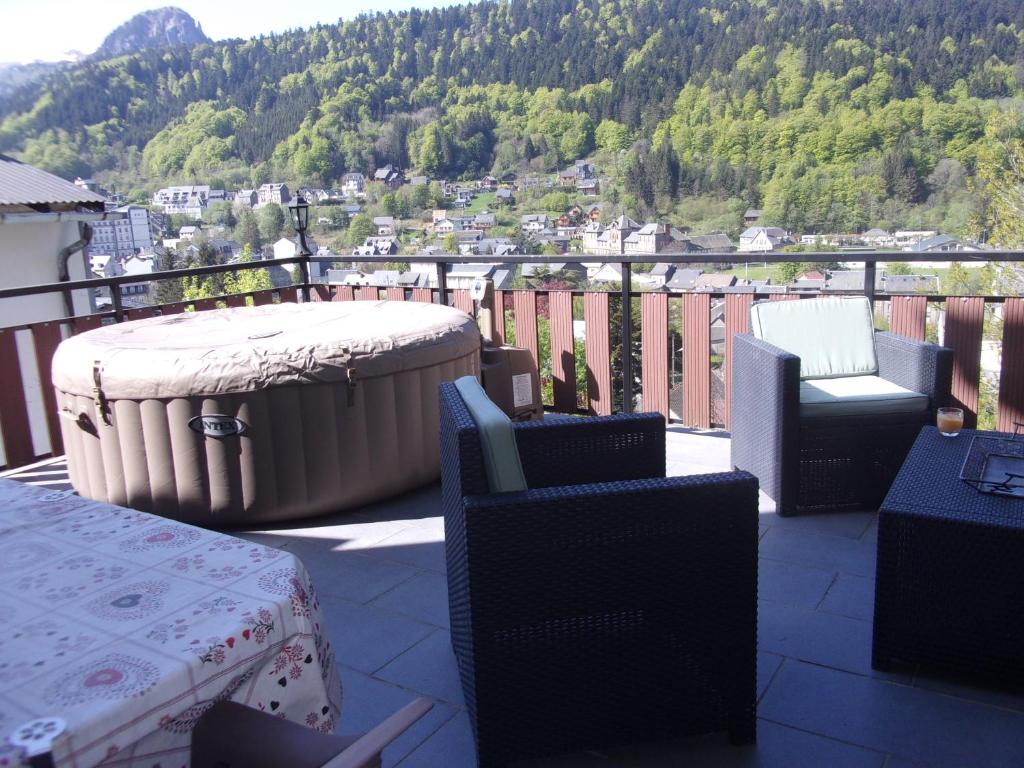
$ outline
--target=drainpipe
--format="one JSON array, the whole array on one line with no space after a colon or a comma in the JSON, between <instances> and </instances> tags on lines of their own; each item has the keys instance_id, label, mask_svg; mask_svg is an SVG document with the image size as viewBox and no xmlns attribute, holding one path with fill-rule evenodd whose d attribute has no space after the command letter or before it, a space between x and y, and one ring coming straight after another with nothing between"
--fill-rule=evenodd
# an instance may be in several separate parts
<instances>
[{"instance_id":1,"label":"drainpipe","mask_svg":"<svg viewBox=\"0 0 1024 768\"><path fill-rule=\"evenodd\" d=\"M66 282L70 280L68 265L69 259L75 252L84 250L90 242L93 232L92 227L84 221L78 221L79 240L72 243L60 249L58 253L58 282ZM67 318L75 315L71 292L66 290L62 292L64 299Z\"/></svg>"}]
</instances>

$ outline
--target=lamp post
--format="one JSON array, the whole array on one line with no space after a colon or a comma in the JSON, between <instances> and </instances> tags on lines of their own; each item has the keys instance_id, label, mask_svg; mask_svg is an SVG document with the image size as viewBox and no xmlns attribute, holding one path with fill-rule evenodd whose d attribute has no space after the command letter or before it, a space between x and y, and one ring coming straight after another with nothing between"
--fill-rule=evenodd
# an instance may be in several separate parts
<instances>
[{"instance_id":1,"label":"lamp post","mask_svg":"<svg viewBox=\"0 0 1024 768\"><path fill-rule=\"evenodd\" d=\"M304 259L299 264L303 301L307 303L310 299L309 286L309 257L312 255L306 242L305 233L308 227L309 213L309 204L301 194L297 194L288 205L292 224L299 237L300 252L298 255Z\"/></svg>"}]
</instances>

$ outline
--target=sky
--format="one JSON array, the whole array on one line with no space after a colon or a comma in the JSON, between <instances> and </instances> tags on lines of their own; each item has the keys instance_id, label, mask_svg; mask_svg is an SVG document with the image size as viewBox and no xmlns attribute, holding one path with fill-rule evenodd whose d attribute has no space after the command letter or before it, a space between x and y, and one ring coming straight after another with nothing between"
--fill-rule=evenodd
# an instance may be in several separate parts
<instances>
[{"instance_id":1,"label":"sky","mask_svg":"<svg viewBox=\"0 0 1024 768\"><path fill-rule=\"evenodd\" d=\"M80 0L0 0L0 63L63 60L67 51L93 52L113 29L143 10L174 5L188 12L202 27L207 36L215 40L230 38L249 38L259 34L312 26L318 23L336 23L341 15L346 21L363 12L435 7L456 4L457 0L307 0L287 2L260 0L103 0L91 3Z\"/></svg>"}]
</instances>

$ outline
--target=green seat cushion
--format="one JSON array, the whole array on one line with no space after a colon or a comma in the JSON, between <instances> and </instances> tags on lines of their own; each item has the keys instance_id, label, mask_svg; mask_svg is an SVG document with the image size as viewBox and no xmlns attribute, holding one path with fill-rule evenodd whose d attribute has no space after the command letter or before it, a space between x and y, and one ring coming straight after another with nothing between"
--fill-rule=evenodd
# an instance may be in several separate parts
<instances>
[{"instance_id":1,"label":"green seat cushion","mask_svg":"<svg viewBox=\"0 0 1024 768\"><path fill-rule=\"evenodd\" d=\"M512 421L489 398L477 379L471 375L458 378L454 383L478 428L488 485L492 492L526 491L527 486L516 444Z\"/></svg>"},{"instance_id":2,"label":"green seat cushion","mask_svg":"<svg viewBox=\"0 0 1024 768\"><path fill-rule=\"evenodd\" d=\"M801 379L844 377L877 373L873 323L870 305L866 297L851 297L762 302L751 305L751 328L754 336L798 356L801 362Z\"/></svg>"},{"instance_id":3,"label":"green seat cushion","mask_svg":"<svg viewBox=\"0 0 1024 768\"><path fill-rule=\"evenodd\" d=\"M923 412L929 405L928 395L908 390L872 374L860 376L807 380L800 383L800 405L799 410L801 417L819 417L834 416L899 414Z\"/></svg>"}]
</instances>

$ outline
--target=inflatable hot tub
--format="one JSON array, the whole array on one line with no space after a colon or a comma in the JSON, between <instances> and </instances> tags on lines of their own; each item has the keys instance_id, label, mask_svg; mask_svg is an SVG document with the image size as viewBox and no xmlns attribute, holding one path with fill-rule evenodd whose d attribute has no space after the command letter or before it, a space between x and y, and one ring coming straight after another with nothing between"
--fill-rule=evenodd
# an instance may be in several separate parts
<instances>
[{"instance_id":1,"label":"inflatable hot tub","mask_svg":"<svg viewBox=\"0 0 1024 768\"><path fill-rule=\"evenodd\" d=\"M439 476L438 383L479 372L480 336L474 321L461 311L432 303L360 302L289 304L227 309L152 318L103 327L65 340L55 353L52 371L72 485L80 495L205 526L247 525L298 518L354 507L432 482Z\"/></svg>"}]
</instances>

